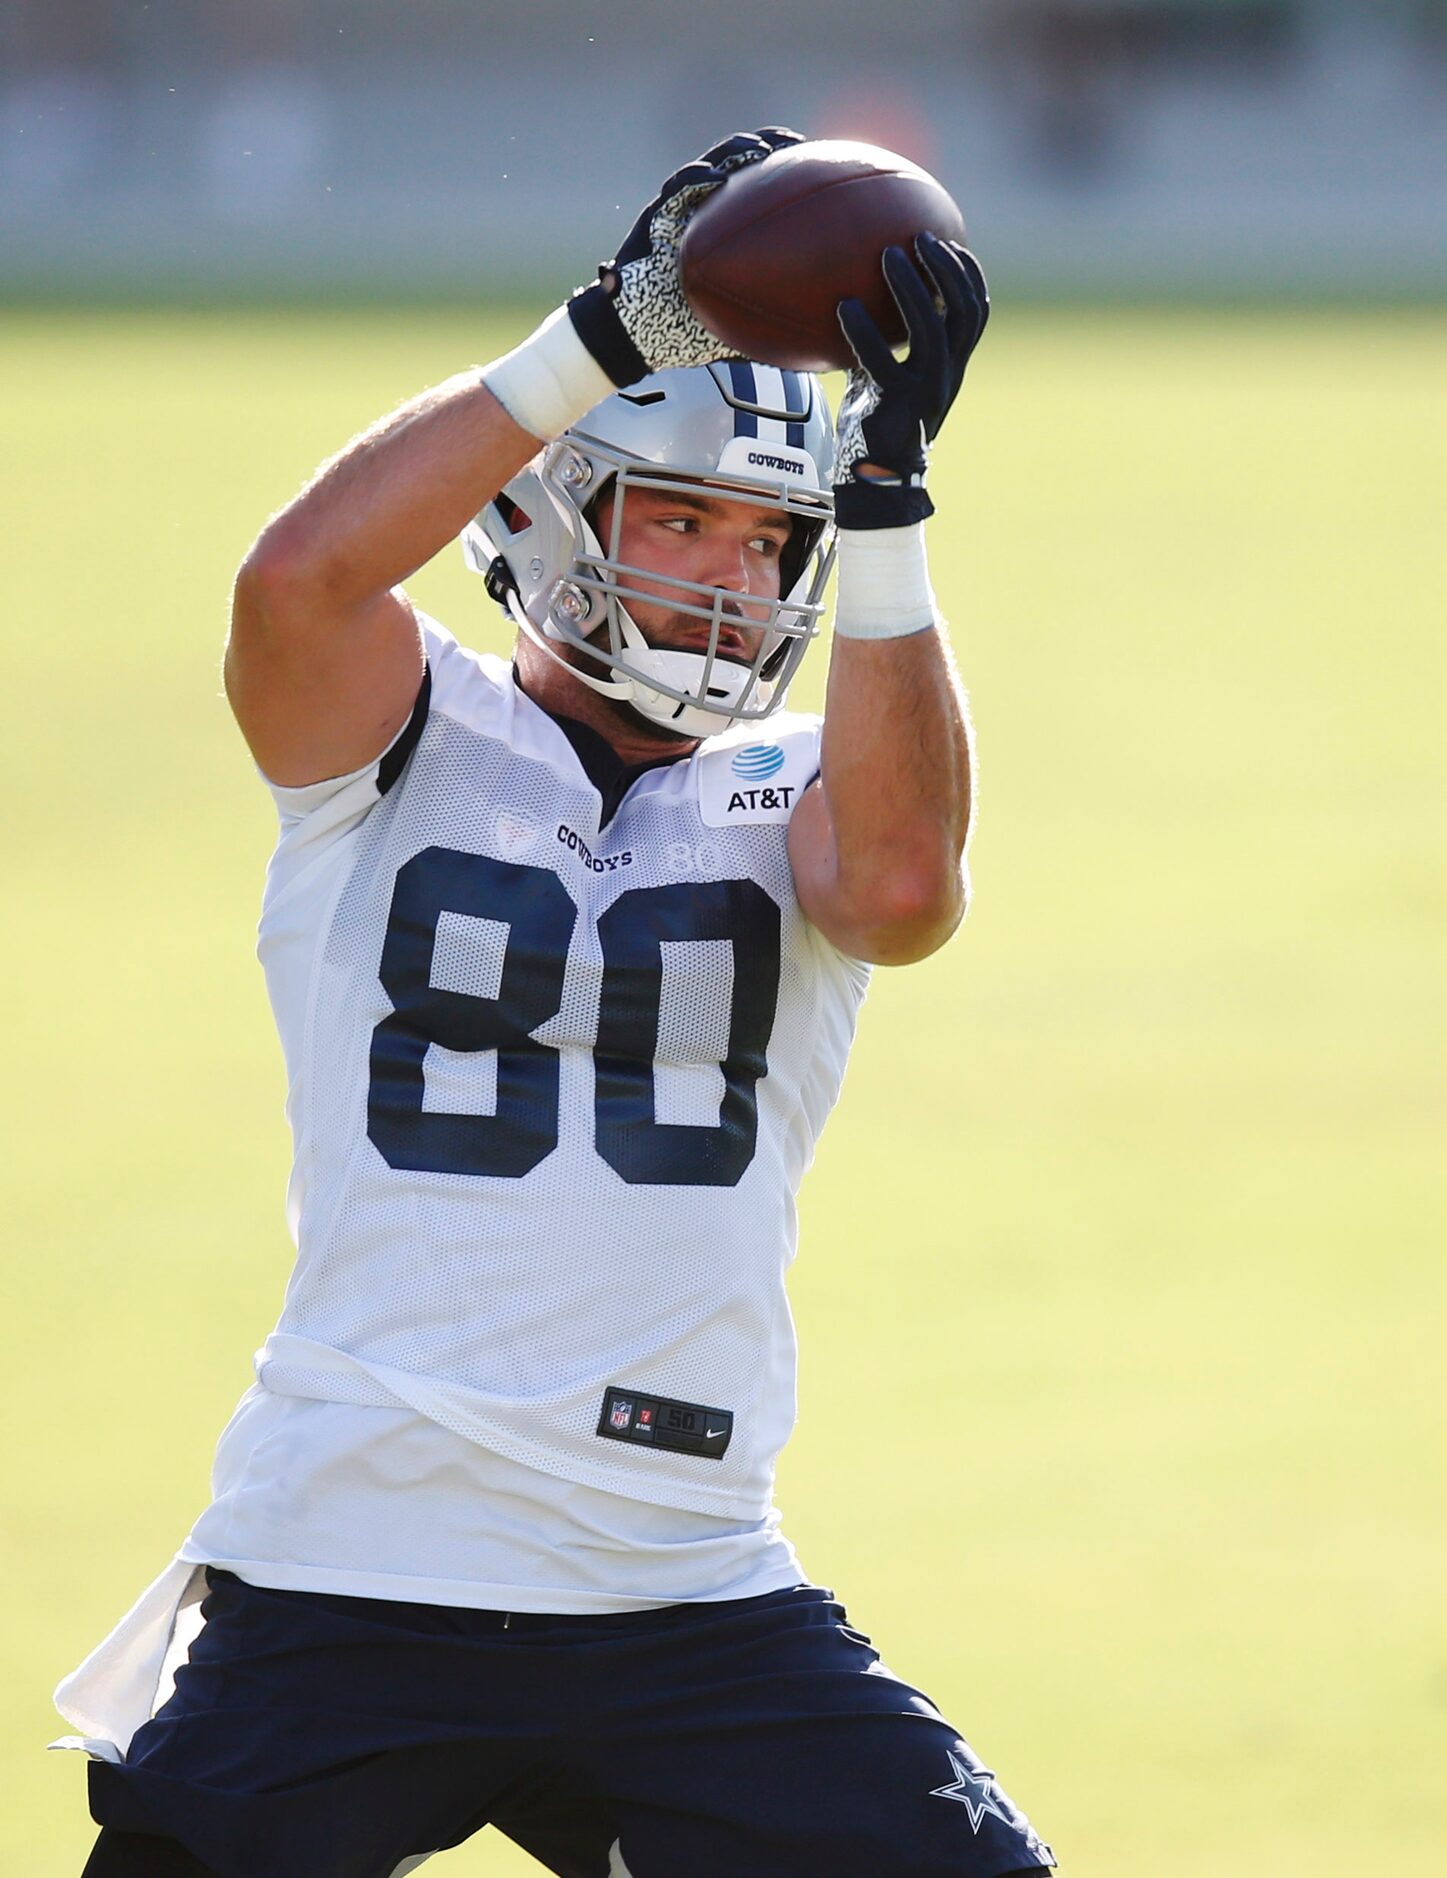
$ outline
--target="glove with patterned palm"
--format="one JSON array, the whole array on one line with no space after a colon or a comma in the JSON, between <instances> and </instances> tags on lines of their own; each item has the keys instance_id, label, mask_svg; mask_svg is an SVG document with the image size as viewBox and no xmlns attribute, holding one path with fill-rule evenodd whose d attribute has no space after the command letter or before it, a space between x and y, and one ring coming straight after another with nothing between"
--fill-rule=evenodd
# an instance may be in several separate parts
<instances>
[{"instance_id":1,"label":"glove with patterned palm","mask_svg":"<svg viewBox=\"0 0 1447 1878\"><path fill-rule=\"evenodd\" d=\"M566 305L572 325L588 350L616 386L626 386L658 369L702 364L739 355L706 330L685 299L679 275L678 250L687 223L702 202L739 169L767 158L780 148L804 141L800 134L786 128L770 127L728 137L670 176L630 230L615 259L600 266L598 281L580 289Z\"/></svg>"},{"instance_id":2,"label":"glove with patterned palm","mask_svg":"<svg viewBox=\"0 0 1447 1878\"><path fill-rule=\"evenodd\" d=\"M986 327L990 303L984 275L974 255L960 246L923 233L915 243L918 258L934 287L933 293L902 247L890 247L881 258L885 277L906 324L909 352L899 360L860 301L841 301L837 316L859 364L850 374L838 414L834 484L836 521L841 529L894 528L918 523L934 512L924 485L929 449L960 389L966 366Z\"/></svg>"}]
</instances>

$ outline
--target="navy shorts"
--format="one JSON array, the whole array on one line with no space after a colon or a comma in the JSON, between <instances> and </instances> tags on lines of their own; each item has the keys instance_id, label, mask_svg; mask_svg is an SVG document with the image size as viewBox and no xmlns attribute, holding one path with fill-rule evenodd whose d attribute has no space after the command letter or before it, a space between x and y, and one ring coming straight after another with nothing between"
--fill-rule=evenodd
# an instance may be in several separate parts
<instances>
[{"instance_id":1,"label":"navy shorts","mask_svg":"<svg viewBox=\"0 0 1447 1878\"><path fill-rule=\"evenodd\" d=\"M1052 1855L975 1754L920 1693L893 1677L827 1590L804 1587L751 1599L600 1616L519 1615L258 1588L213 1569L200 1632L166 1705L136 1734L125 1765L90 1764L91 1809L101 1825L176 1839L223 1878L387 1878L407 1860L455 1845L491 1823L562 1878L989 1878L1052 1865Z\"/></svg>"}]
</instances>

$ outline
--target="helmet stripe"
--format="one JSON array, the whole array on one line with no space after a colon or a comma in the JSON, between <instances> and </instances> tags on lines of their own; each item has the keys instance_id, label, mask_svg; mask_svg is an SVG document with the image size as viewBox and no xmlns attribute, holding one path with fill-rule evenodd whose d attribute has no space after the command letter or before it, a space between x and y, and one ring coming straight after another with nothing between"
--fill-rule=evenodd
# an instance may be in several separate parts
<instances>
[{"instance_id":1,"label":"helmet stripe","mask_svg":"<svg viewBox=\"0 0 1447 1878\"><path fill-rule=\"evenodd\" d=\"M758 403L754 369L747 360L729 360L727 363L734 397L741 402ZM758 418L753 412L735 409L734 418L734 435L745 437L759 437Z\"/></svg>"},{"instance_id":2,"label":"helmet stripe","mask_svg":"<svg viewBox=\"0 0 1447 1878\"><path fill-rule=\"evenodd\" d=\"M784 396L784 409L789 412L807 411L809 402L801 375L791 370L782 370L781 374ZM790 420L787 424L786 442L790 445L801 448L805 447L805 430L803 420Z\"/></svg>"}]
</instances>

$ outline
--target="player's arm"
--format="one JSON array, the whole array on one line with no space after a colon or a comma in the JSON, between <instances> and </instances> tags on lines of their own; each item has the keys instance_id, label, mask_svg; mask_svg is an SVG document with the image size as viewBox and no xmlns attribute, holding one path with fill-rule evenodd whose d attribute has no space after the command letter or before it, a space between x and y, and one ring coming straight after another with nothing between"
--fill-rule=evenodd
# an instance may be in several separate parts
<instances>
[{"instance_id":1,"label":"player's arm","mask_svg":"<svg viewBox=\"0 0 1447 1878\"><path fill-rule=\"evenodd\" d=\"M483 372L462 374L409 402L349 445L262 532L238 572L225 665L228 698L259 767L276 783L296 786L351 772L379 756L407 720L420 686L424 659L418 624L399 585L449 542L539 449L609 393L658 369L730 356L693 316L677 279L677 246L689 216L729 175L799 137L793 131L767 130L729 138L669 178L635 224L613 262L519 347Z\"/></svg>"},{"instance_id":2,"label":"player's arm","mask_svg":"<svg viewBox=\"0 0 1447 1878\"><path fill-rule=\"evenodd\" d=\"M517 423L475 371L428 390L379 422L323 467L307 488L269 522L239 568L224 670L228 699L260 769L278 785L297 786L348 773L379 756L407 720L417 695L424 666L419 627L399 584L437 553L538 449L540 440Z\"/></svg>"},{"instance_id":3,"label":"player's arm","mask_svg":"<svg viewBox=\"0 0 1447 1878\"><path fill-rule=\"evenodd\" d=\"M964 854L969 830L972 789L972 751L965 700L942 628L933 624L902 639L869 642L836 635L831 657L819 778L800 801L789 828L789 854L801 907L811 922L848 955L881 964L908 964L926 957L946 941L964 917L967 888Z\"/></svg>"},{"instance_id":4,"label":"player's arm","mask_svg":"<svg viewBox=\"0 0 1447 1878\"><path fill-rule=\"evenodd\" d=\"M933 509L924 487L927 447L942 425L988 317L988 293L978 265L965 251L923 236L918 250L938 289L938 304L901 250L888 251L884 269L910 329L909 356L898 361L857 301L841 307L841 320L860 361L841 404L835 494L839 536L838 598L823 731L820 780L803 797L789 827L789 856L805 916L844 952L877 963L904 964L929 956L955 931L966 909L965 854L971 819L973 758L966 702L936 609L925 558L923 522Z\"/></svg>"}]
</instances>

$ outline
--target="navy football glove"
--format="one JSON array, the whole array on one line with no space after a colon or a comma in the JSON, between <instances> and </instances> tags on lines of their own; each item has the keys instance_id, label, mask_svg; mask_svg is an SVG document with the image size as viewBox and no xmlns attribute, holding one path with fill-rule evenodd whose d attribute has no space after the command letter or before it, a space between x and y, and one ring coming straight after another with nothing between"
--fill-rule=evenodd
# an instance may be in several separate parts
<instances>
[{"instance_id":1,"label":"navy football glove","mask_svg":"<svg viewBox=\"0 0 1447 1878\"><path fill-rule=\"evenodd\" d=\"M859 364L850 374L838 414L834 484L836 521L842 529L905 527L934 513L924 485L928 451L958 393L969 360L989 318L989 292L979 263L967 249L924 233L916 241L916 252L936 290L933 294L903 248L891 246L882 256L883 273L906 324L909 346L906 358L899 360L860 301L841 301L837 316ZM860 474L865 463L880 471L880 475Z\"/></svg>"},{"instance_id":2,"label":"navy football glove","mask_svg":"<svg viewBox=\"0 0 1447 1878\"><path fill-rule=\"evenodd\" d=\"M771 127L726 138L670 177L633 226L614 260L601 265L597 282L578 290L567 305L572 324L593 357L617 386L627 386L657 369L701 364L741 356L707 331L686 301L678 272L678 250L686 225L698 206L736 170L765 159L779 148L804 141L799 132Z\"/></svg>"}]
</instances>

